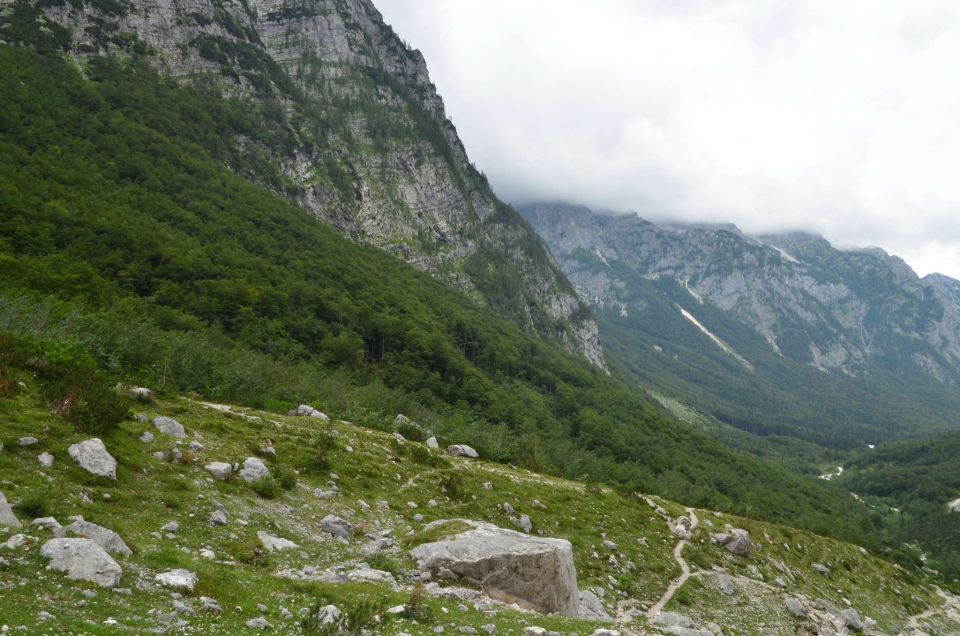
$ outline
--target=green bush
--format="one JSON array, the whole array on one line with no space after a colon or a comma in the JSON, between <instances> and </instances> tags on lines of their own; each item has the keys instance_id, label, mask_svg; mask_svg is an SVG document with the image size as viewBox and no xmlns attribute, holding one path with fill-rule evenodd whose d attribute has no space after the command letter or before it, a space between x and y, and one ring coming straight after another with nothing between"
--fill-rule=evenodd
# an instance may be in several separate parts
<instances>
[{"instance_id":1,"label":"green bush","mask_svg":"<svg viewBox=\"0 0 960 636\"><path fill-rule=\"evenodd\" d=\"M293 489L297 485L298 479L297 473L291 469L283 466L279 466L273 469L274 477L277 483L282 490L289 491Z\"/></svg>"},{"instance_id":2,"label":"green bush","mask_svg":"<svg viewBox=\"0 0 960 636\"><path fill-rule=\"evenodd\" d=\"M281 487L278 481L272 476L266 476L252 483L252 489L261 497L265 499L274 499L278 497L281 491Z\"/></svg>"}]
</instances>

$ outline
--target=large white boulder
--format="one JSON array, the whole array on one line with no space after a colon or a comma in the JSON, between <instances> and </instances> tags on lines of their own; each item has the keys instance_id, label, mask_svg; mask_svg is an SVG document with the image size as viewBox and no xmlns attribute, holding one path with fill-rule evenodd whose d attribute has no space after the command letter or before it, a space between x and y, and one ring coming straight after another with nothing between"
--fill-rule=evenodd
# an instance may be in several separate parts
<instances>
[{"instance_id":1,"label":"large white boulder","mask_svg":"<svg viewBox=\"0 0 960 636\"><path fill-rule=\"evenodd\" d=\"M156 575L155 580L159 585L175 590L192 592L198 581L198 576L193 572L183 569L175 569Z\"/></svg>"},{"instance_id":2,"label":"large white boulder","mask_svg":"<svg viewBox=\"0 0 960 636\"><path fill-rule=\"evenodd\" d=\"M294 542L284 538L271 535L264 531L258 531L257 534L258 539L266 549L272 552L275 551L280 551L299 548L299 546Z\"/></svg>"},{"instance_id":3,"label":"large white boulder","mask_svg":"<svg viewBox=\"0 0 960 636\"><path fill-rule=\"evenodd\" d=\"M175 419L164 416L154 417L153 424L158 431L165 435L181 439L186 437L186 433L184 427Z\"/></svg>"},{"instance_id":4,"label":"large white boulder","mask_svg":"<svg viewBox=\"0 0 960 636\"><path fill-rule=\"evenodd\" d=\"M309 417L322 420L320 421L329 421L330 418L324 413L316 409L309 405L301 404L295 409L287 413L288 416L292 416Z\"/></svg>"},{"instance_id":5,"label":"large white boulder","mask_svg":"<svg viewBox=\"0 0 960 636\"><path fill-rule=\"evenodd\" d=\"M116 470L117 462L109 453L101 440L97 438L93 438L68 447L68 453L81 468L95 475L105 477L112 480L116 480Z\"/></svg>"},{"instance_id":6,"label":"large white boulder","mask_svg":"<svg viewBox=\"0 0 960 636\"><path fill-rule=\"evenodd\" d=\"M474 459L479 457L479 455L475 449L467 445L461 444L455 444L447 447L446 451L448 455Z\"/></svg>"},{"instance_id":7,"label":"large white boulder","mask_svg":"<svg viewBox=\"0 0 960 636\"><path fill-rule=\"evenodd\" d=\"M91 539L107 552L127 556L131 556L132 552L119 535L112 530L84 520L82 516L76 516L71 518L72 523L68 525L63 529L72 534L75 534L85 538Z\"/></svg>"},{"instance_id":8,"label":"large white boulder","mask_svg":"<svg viewBox=\"0 0 960 636\"><path fill-rule=\"evenodd\" d=\"M12 508L4 496L3 492L0 492L0 527L4 527L18 529L21 527L21 523L14 514Z\"/></svg>"},{"instance_id":9,"label":"large white boulder","mask_svg":"<svg viewBox=\"0 0 960 636\"><path fill-rule=\"evenodd\" d=\"M711 538L714 543L722 546L734 555L744 557L749 556L751 547L751 540L749 532L743 529L734 529L729 532L712 534Z\"/></svg>"},{"instance_id":10,"label":"large white boulder","mask_svg":"<svg viewBox=\"0 0 960 636\"><path fill-rule=\"evenodd\" d=\"M244 462L241 469L238 472L239 477L248 483L252 483L269 476L270 474L269 470L263 462L259 458L253 457L247 457Z\"/></svg>"},{"instance_id":11,"label":"large white boulder","mask_svg":"<svg viewBox=\"0 0 960 636\"><path fill-rule=\"evenodd\" d=\"M83 538L57 538L49 541L42 546L41 555L50 560L50 568L66 574L69 579L88 581L103 587L115 587L119 584L123 569L94 540Z\"/></svg>"},{"instance_id":12,"label":"large white boulder","mask_svg":"<svg viewBox=\"0 0 960 636\"><path fill-rule=\"evenodd\" d=\"M419 569L437 575L441 569L450 571L459 577L479 584L487 595L495 599L546 614L554 613L574 617L579 615L579 594L571 544L563 539L535 537L482 522L457 520L470 525L472 529L455 535L448 539L421 545L410 551ZM438 521L427 525L423 530L428 531L450 522Z\"/></svg>"}]
</instances>

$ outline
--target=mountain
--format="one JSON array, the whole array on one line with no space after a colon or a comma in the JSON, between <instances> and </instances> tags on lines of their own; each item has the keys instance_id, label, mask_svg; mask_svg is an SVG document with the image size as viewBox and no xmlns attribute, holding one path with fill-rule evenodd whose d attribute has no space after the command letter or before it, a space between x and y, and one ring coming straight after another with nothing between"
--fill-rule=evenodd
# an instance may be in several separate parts
<instances>
[{"instance_id":1,"label":"mountain","mask_svg":"<svg viewBox=\"0 0 960 636\"><path fill-rule=\"evenodd\" d=\"M529 331L604 366L595 323L562 274L555 268L541 242L513 209L496 198L485 178L472 166L428 74L422 54L405 46L369 0L226 1L67 0L50 2L3 0L0 4L0 42L65 52L80 63L106 54L141 61L179 83L201 87L234 100L260 115L263 123L233 132L220 142L229 152L221 158L237 173L281 194L352 239L377 245L466 292Z\"/></svg>"},{"instance_id":2,"label":"mountain","mask_svg":"<svg viewBox=\"0 0 960 636\"><path fill-rule=\"evenodd\" d=\"M730 425L762 435L785 434L834 448L862 447L875 441L951 428L959 402L955 389L960 375L960 282L941 276L917 277L903 261L880 250L838 250L820 237L799 233L752 237L731 226L657 225L631 215L600 215L581 207L544 204L526 207L522 211L545 240L582 297L595 307L609 355L647 386L659 393L680 397Z\"/></svg>"}]
</instances>

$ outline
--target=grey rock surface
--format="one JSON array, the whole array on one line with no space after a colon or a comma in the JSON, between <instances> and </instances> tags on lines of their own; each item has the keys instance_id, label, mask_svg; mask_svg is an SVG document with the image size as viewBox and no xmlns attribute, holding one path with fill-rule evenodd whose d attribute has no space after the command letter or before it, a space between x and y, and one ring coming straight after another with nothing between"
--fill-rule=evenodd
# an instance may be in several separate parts
<instances>
[{"instance_id":1,"label":"grey rock surface","mask_svg":"<svg viewBox=\"0 0 960 636\"><path fill-rule=\"evenodd\" d=\"M461 578L478 582L486 594L500 601L511 603L542 613L556 613L568 616L579 616L579 595L571 545L567 540L535 537L482 522L463 520L474 528L449 539L421 545L410 551L420 570L438 574L440 570L448 570ZM426 525L425 531L437 527L440 521Z\"/></svg>"},{"instance_id":2,"label":"grey rock surface","mask_svg":"<svg viewBox=\"0 0 960 636\"><path fill-rule=\"evenodd\" d=\"M71 446L68 449L68 453L80 467L94 475L105 477L112 480L116 480L116 472L117 462L109 453L101 440L96 437Z\"/></svg>"},{"instance_id":3,"label":"grey rock surface","mask_svg":"<svg viewBox=\"0 0 960 636\"><path fill-rule=\"evenodd\" d=\"M115 587L119 584L122 573L122 569L105 550L92 540L77 538L56 538L45 543L41 548L41 555L50 560L49 568L66 574L69 579L87 581L103 587Z\"/></svg>"}]
</instances>

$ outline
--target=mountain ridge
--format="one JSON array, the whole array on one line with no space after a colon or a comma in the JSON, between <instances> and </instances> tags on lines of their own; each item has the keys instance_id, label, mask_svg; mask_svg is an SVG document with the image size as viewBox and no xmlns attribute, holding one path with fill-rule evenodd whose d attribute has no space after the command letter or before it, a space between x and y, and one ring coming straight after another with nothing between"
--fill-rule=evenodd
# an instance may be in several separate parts
<instances>
[{"instance_id":1,"label":"mountain ridge","mask_svg":"<svg viewBox=\"0 0 960 636\"><path fill-rule=\"evenodd\" d=\"M369 0L223 1L60 0L45 2L6 0L0 4L0 41L66 52L83 68L86 60L107 55L143 60L177 82L207 87L235 100L245 101L272 121L277 135L265 138L253 131L236 139L237 154L258 157L256 167L247 166L241 175L267 186L356 241L373 243L458 288L529 330L603 367L603 357L595 323L532 230L511 207L498 200L484 177L472 165L428 73L423 55L403 43Z\"/></svg>"}]
</instances>

